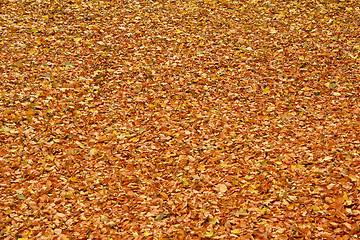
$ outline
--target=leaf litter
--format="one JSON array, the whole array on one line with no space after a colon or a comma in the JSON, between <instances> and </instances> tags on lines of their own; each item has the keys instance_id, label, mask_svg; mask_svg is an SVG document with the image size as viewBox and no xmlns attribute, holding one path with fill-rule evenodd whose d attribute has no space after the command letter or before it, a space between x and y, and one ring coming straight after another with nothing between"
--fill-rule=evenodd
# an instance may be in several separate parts
<instances>
[{"instance_id":1,"label":"leaf litter","mask_svg":"<svg viewBox=\"0 0 360 240\"><path fill-rule=\"evenodd\" d=\"M355 1L229 1L225 0L173 1L44 1L1 1L0 78L0 239L199 239L203 238L280 239L307 238L346 239L358 237L360 228L359 127L359 9Z\"/></svg>"}]
</instances>

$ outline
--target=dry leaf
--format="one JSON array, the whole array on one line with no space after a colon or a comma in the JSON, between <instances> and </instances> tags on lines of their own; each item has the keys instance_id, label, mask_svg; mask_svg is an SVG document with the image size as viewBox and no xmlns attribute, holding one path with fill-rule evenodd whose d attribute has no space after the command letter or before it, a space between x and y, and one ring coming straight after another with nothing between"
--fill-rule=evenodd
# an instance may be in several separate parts
<instances>
[{"instance_id":1,"label":"dry leaf","mask_svg":"<svg viewBox=\"0 0 360 240\"><path fill-rule=\"evenodd\" d=\"M165 239L197 239L201 238L224 239L309 239L346 239L358 235L360 181L359 176L360 116L359 93L359 1L332 0L322 1L231 1L227 0L175 1L12 1L0 1L0 199L1 239Z\"/></svg>"},{"instance_id":2,"label":"dry leaf","mask_svg":"<svg viewBox=\"0 0 360 240\"><path fill-rule=\"evenodd\" d=\"M217 187L218 191L223 192L221 193L225 193L227 190L227 186L224 184L218 184Z\"/></svg>"}]
</instances>

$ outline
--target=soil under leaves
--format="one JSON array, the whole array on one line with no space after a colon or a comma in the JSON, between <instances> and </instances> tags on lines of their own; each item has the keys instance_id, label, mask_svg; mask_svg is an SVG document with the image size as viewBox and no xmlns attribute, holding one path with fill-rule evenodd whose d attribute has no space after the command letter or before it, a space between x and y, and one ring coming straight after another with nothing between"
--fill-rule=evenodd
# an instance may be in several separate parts
<instances>
[{"instance_id":1,"label":"soil under leaves","mask_svg":"<svg viewBox=\"0 0 360 240\"><path fill-rule=\"evenodd\" d=\"M0 8L0 239L166 239L282 239L306 238L345 239L360 237L359 175L360 121L359 71L360 67L360 13L358 1L329 0L309 1L246 1L210 0L158 1L25 1L1 0Z\"/></svg>"}]
</instances>

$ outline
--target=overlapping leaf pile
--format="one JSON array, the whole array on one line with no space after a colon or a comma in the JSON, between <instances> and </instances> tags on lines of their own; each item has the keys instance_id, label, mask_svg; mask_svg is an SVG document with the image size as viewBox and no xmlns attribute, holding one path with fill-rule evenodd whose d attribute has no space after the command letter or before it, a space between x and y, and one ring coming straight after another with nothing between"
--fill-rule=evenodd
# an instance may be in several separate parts
<instances>
[{"instance_id":1,"label":"overlapping leaf pile","mask_svg":"<svg viewBox=\"0 0 360 240\"><path fill-rule=\"evenodd\" d=\"M359 124L360 102L359 90L360 11L357 1L245 1L213 0L159 1L0 1L0 144L0 239L193 239L197 238L232 239L288 238L344 239L359 236L360 145Z\"/></svg>"}]
</instances>

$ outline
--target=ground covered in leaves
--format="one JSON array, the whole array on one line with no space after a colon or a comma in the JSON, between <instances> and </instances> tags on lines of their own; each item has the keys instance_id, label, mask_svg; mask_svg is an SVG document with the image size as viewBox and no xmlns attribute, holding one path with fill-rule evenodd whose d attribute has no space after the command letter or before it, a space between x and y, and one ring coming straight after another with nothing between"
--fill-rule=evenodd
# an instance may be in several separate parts
<instances>
[{"instance_id":1,"label":"ground covered in leaves","mask_svg":"<svg viewBox=\"0 0 360 240\"><path fill-rule=\"evenodd\" d=\"M24 1L2 0L0 7L0 239L166 239L286 239L303 238L346 239L360 237L359 173L360 121L359 71L360 52L360 12L357 1L282 1L278 0L260 1L199 0L171 1Z\"/></svg>"}]
</instances>

